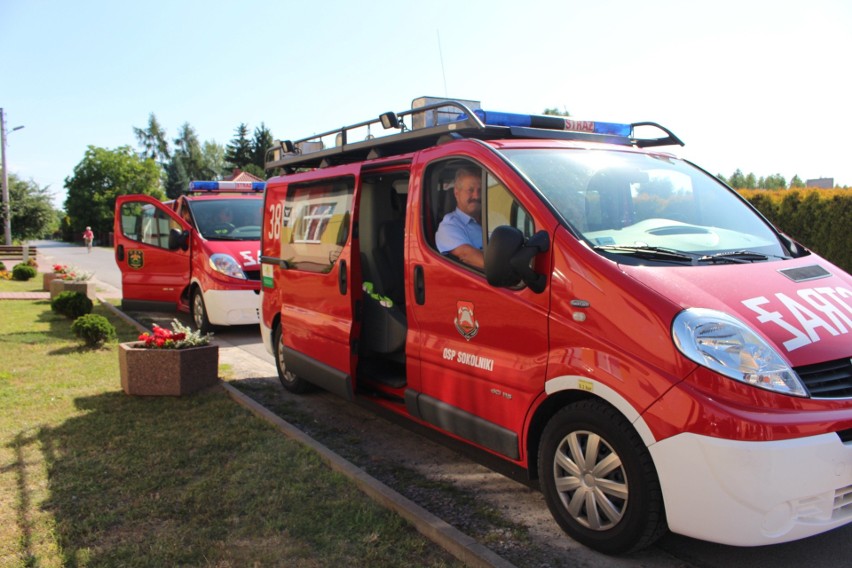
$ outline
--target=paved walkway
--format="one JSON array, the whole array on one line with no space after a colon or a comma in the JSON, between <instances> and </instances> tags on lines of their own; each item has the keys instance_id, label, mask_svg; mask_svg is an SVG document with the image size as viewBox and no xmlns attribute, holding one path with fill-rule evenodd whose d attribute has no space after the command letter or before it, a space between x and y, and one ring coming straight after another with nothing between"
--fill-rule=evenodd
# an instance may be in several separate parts
<instances>
[{"instance_id":1,"label":"paved walkway","mask_svg":"<svg viewBox=\"0 0 852 568\"><path fill-rule=\"evenodd\" d=\"M33 300L50 299L50 292L0 292L0 300Z\"/></svg>"}]
</instances>

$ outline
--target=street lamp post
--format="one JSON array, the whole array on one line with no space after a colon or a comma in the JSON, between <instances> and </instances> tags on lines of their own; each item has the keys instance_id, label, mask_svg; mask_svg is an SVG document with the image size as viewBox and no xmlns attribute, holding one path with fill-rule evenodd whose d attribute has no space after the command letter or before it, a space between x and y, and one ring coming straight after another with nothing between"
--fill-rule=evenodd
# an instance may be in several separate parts
<instances>
[{"instance_id":1,"label":"street lamp post","mask_svg":"<svg viewBox=\"0 0 852 568\"><path fill-rule=\"evenodd\" d=\"M2 166L2 194L3 206L5 245L12 245L11 230L11 211L8 184L8 175L6 161L6 138L5 117L4 110L0 107L0 163ZM25 128L22 126L16 126L11 131L13 132Z\"/></svg>"}]
</instances>

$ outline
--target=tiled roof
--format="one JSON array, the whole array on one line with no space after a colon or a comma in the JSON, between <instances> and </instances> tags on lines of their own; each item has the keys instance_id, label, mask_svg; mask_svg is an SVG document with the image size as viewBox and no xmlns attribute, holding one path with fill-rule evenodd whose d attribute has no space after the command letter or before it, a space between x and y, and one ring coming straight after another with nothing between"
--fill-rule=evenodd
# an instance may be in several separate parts
<instances>
[{"instance_id":1,"label":"tiled roof","mask_svg":"<svg viewBox=\"0 0 852 568\"><path fill-rule=\"evenodd\" d=\"M265 180L249 173L236 168L231 175L224 178L223 181L252 182L261 182L265 181Z\"/></svg>"}]
</instances>

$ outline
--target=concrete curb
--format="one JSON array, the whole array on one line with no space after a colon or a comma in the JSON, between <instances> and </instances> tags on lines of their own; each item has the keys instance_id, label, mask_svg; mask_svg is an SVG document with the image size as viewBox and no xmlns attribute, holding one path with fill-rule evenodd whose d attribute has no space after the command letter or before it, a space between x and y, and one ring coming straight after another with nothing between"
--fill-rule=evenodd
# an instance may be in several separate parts
<instances>
[{"instance_id":1,"label":"concrete curb","mask_svg":"<svg viewBox=\"0 0 852 568\"><path fill-rule=\"evenodd\" d=\"M468 566L480 568L514 568L514 565L470 537L379 481L241 392L226 382L219 383L233 400L251 412L274 426L286 436L312 449L332 469L352 480L359 489L382 506L400 515L418 531ZM98 297L98 301L119 317L143 332L151 331L113 305Z\"/></svg>"},{"instance_id":2,"label":"concrete curb","mask_svg":"<svg viewBox=\"0 0 852 568\"><path fill-rule=\"evenodd\" d=\"M233 399L238 403L276 427L288 437L305 445L313 450L334 470L346 476L354 482L359 489L383 506L397 513L414 526L417 530L469 566L477 567L511 568L515 566L489 549L392 489L383 484L353 464L299 430L229 384L223 381L222 385Z\"/></svg>"}]
</instances>

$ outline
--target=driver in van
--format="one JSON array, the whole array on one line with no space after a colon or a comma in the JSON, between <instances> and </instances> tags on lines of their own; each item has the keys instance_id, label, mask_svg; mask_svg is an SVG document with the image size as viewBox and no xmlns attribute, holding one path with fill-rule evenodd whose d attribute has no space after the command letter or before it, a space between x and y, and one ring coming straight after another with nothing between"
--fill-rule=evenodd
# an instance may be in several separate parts
<instances>
[{"instance_id":1,"label":"driver in van","mask_svg":"<svg viewBox=\"0 0 852 568\"><path fill-rule=\"evenodd\" d=\"M232 212L230 206L224 205L217 209L209 225L209 231L216 235L225 235L231 232L234 228Z\"/></svg>"},{"instance_id":2,"label":"driver in van","mask_svg":"<svg viewBox=\"0 0 852 568\"><path fill-rule=\"evenodd\" d=\"M458 169L455 174L454 185L454 194L457 206L455 210L445 215L438 227L435 237L435 242L438 249L442 254L451 254L466 264L480 269L484 269L481 217L482 212L481 189L481 174L478 168L465 166Z\"/></svg>"},{"instance_id":3,"label":"driver in van","mask_svg":"<svg viewBox=\"0 0 852 568\"><path fill-rule=\"evenodd\" d=\"M215 220L216 224L224 224L228 225L232 224L232 213L229 207L223 205L217 212Z\"/></svg>"}]
</instances>

